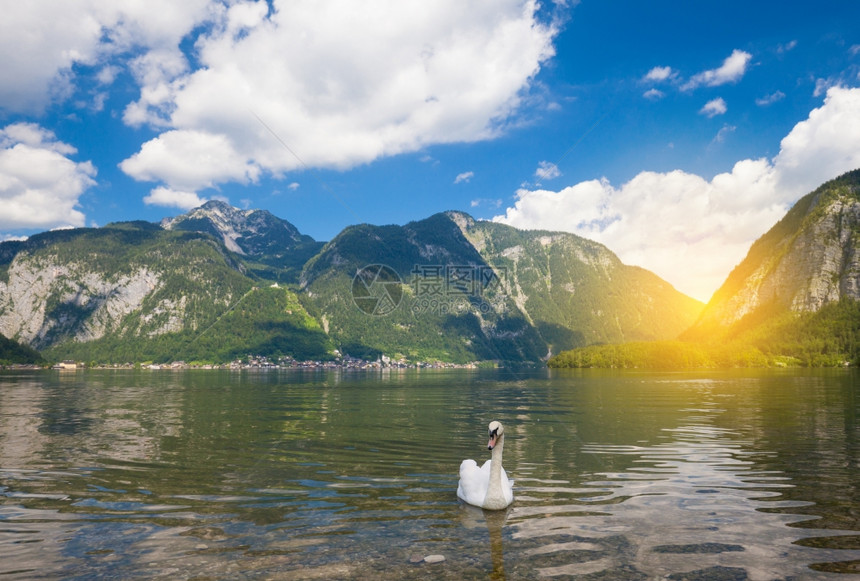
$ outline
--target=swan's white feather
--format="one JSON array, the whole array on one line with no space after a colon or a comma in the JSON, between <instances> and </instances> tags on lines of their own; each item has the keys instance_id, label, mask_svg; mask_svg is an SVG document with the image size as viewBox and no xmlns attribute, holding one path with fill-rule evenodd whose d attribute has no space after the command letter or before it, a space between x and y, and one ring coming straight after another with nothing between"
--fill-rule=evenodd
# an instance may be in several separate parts
<instances>
[{"instance_id":1,"label":"swan's white feather","mask_svg":"<svg viewBox=\"0 0 860 581\"><path fill-rule=\"evenodd\" d=\"M479 468L473 459L466 459L461 462L459 474L460 478L457 493L458 497L469 504L477 506L483 506L489 485L492 460L488 460ZM503 467L501 473L502 490L507 504L513 502L513 480L509 480Z\"/></svg>"}]
</instances>

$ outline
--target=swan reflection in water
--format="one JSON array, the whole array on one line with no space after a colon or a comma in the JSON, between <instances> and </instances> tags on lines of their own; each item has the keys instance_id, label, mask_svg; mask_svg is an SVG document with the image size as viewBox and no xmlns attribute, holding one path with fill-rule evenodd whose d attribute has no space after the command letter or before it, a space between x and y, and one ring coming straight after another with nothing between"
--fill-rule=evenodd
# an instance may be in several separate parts
<instances>
[{"instance_id":1,"label":"swan reflection in water","mask_svg":"<svg viewBox=\"0 0 860 581\"><path fill-rule=\"evenodd\" d=\"M502 531L511 509L501 510L487 510L461 502L459 517L464 528L475 529L486 527L489 534L490 544L490 551L492 562L492 571L488 579L494 581L502 581L506 579L504 563L503 536Z\"/></svg>"}]
</instances>

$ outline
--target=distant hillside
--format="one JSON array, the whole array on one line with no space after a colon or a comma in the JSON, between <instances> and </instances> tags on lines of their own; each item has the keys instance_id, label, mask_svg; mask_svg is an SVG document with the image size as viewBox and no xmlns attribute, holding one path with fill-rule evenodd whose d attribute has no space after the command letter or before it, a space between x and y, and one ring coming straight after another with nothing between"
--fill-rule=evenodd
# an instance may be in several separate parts
<instances>
[{"instance_id":1,"label":"distant hillside","mask_svg":"<svg viewBox=\"0 0 860 581\"><path fill-rule=\"evenodd\" d=\"M679 366L840 365L860 362L860 170L855 170L828 182L799 200L783 218L752 245L745 259L733 270L702 312L696 323L680 336L683 342L650 346L638 344L601 349L595 348L566 353L550 363L557 366L660 366L672 359Z\"/></svg>"}]
</instances>

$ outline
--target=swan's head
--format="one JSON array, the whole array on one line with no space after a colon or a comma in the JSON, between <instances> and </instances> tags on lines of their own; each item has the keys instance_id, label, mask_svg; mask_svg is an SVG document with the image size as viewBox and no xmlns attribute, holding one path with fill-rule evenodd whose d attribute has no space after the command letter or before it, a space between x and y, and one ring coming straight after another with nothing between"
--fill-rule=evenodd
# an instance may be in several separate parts
<instances>
[{"instance_id":1,"label":"swan's head","mask_svg":"<svg viewBox=\"0 0 860 581\"><path fill-rule=\"evenodd\" d=\"M492 450L502 438L504 433L504 429L502 424L497 421L492 421L489 425L488 431L489 435L488 450Z\"/></svg>"}]
</instances>

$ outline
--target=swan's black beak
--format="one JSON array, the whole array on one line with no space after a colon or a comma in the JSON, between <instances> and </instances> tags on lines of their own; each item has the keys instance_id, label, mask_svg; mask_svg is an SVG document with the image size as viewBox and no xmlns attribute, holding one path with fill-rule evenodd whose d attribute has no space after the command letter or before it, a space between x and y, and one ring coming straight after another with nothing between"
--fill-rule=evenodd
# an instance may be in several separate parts
<instances>
[{"instance_id":1,"label":"swan's black beak","mask_svg":"<svg viewBox=\"0 0 860 581\"><path fill-rule=\"evenodd\" d=\"M498 435L497 434L497 430L494 430L489 434L490 438L488 444L488 450L493 450L497 442Z\"/></svg>"}]
</instances>

